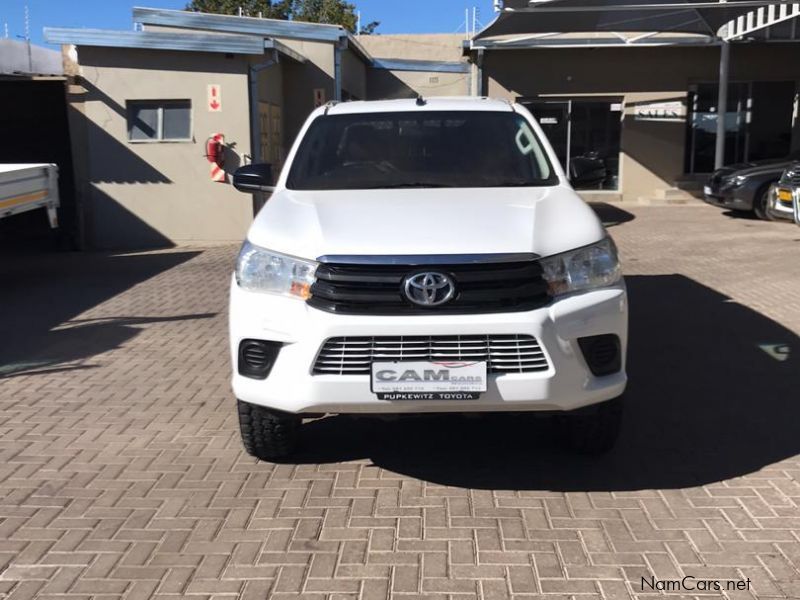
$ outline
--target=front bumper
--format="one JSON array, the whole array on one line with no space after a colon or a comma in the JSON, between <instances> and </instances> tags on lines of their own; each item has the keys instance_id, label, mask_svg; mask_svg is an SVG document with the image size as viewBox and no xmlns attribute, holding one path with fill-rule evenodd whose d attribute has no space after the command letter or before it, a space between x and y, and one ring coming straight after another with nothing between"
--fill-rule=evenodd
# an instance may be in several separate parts
<instances>
[{"instance_id":1,"label":"front bumper","mask_svg":"<svg viewBox=\"0 0 800 600\"><path fill-rule=\"evenodd\" d=\"M795 200L799 190L779 185L773 185L770 191L767 207L767 211L772 218L777 219L792 221L794 220L794 210L793 203ZM781 191L783 196L791 199L787 201L781 199Z\"/></svg>"},{"instance_id":2,"label":"front bumper","mask_svg":"<svg viewBox=\"0 0 800 600\"><path fill-rule=\"evenodd\" d=\"M526 312L470 315L376 316L336 315L310 308L302 301L278 296L243 291L233 280L230 301L230 340L233 365L233 392L239 400L292 413L411 413L434 412L556 411L572 410L611 399L623 394L627 381L624 368L627 343L627 298L624 284L568 296L542 308ZM407 400L397 401L379 400L370 390L369 375L311 375L312 367L321 346L328 338L344 336L456 335L460 334L528 334L537 339L549 361L549 370L539 372L495 374L489 376L488 391L475 400ZM590 373L576 338L612 333L620 337L623 369L615 374L597 377ZM284 343L267 379L259 380L241 376L237 370L238 346L242 339L261 339Z\"/></svg>"},{"instance_id":3,"label":"front bumper","mask_svg":"<svg viewBox=\"0 0 800 600\"><path fill-rule=\"evenodd\" d=\"M703 200L707 203L722 208L749 211L753 209L753 201L755 192L746 185L738 187L711 185L706 185L704 188Z\"/></svg>"}]
</instances>

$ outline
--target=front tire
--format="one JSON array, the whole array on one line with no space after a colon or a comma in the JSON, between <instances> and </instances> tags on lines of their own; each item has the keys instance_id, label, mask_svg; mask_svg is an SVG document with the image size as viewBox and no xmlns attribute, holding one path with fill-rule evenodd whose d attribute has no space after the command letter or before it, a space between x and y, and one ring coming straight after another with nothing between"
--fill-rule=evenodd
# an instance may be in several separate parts
<instances>
[{"instance_id":1,"label":"front tire","mask_svg":"<svg viewBox=\"0 0 800 600\"><path fill-rule=\"evenodd\" d=\"M564 442L570 450L583 455L601 455L611 450L614 446L620 433L623 410L623 403L621 397L604 403L585 411L581 411L561 417L561 432Z\"/></svg>"},{"instance_id":2,"label":"front tire","mask_svg":"<svg viewBox=\"0 0 800 600\"><path fill-rule=\"evenodd\" d=\"M770 188L768 185L767 187L758 191L754 199L753 206L753 212L759 219L767 221L773 221L774 219L770 214L768 209Z\"/></svg>"},{"instance_id":3,"label":"front tire","mask_svg":"<svg viewBox=\"0 0 800 600\"><path fill-rule=\"evenodd\" d=\"M301 421L299 416L274 410L237 400L237 405L242 442L246 452L250 455L262 460L269 460L287 457L293 452L296 446L298 431Z\"/></svg>"}]
</instances>

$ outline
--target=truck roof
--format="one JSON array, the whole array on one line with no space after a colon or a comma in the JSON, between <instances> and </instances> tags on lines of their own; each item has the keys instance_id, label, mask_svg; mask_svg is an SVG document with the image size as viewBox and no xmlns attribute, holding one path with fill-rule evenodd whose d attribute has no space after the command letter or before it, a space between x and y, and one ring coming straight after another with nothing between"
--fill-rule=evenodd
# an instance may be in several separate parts
<instances>
[{"instance_id":1,"label":"truck roof","mask_svg":"<svg viewBox=\"0 0 800 600\"><path fill-rule=\"evenodd\" d=\"M333 115L393 112L436 111L494 111L511 112L513 109L508 101L483 97L464 97L436 97L424 98L424 104L418 104L417 98L405 99L370 101L352 101L333 104L327 107L327 114Z\"/></svg>"}]
</instances>

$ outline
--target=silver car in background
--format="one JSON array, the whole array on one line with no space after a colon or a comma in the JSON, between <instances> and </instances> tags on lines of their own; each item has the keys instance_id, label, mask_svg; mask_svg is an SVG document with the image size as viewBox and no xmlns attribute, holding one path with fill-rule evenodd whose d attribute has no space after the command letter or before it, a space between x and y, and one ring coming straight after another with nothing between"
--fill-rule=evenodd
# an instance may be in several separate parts
<instances>
[{"instance_id":1,"label":"silver car in background","mask_svg":"<svg viewBox=\"0 0 800 600\"><path fill-rule=\"evenodd\" d=\"M769 220L775 218L768 209L773 193L772 186L778 182L782 173L800 158L800 153L795 153L789 157L729 165L721 168L712 173L703 189L705 202L714 206L734 211L751 212L760 219Z\"/></svg>"}]
</instances>

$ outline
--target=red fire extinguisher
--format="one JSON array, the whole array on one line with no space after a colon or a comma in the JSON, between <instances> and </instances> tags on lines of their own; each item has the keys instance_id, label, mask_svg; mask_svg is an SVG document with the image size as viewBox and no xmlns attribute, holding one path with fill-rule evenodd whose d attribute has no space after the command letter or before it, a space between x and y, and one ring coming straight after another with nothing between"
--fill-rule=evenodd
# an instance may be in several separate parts
<instances>
[{"instance_id":1,"label":"red fire extinguisher","mask_svg":"<svg viewBox=\"0 0 800 600\"><path fill-rule=\"evenodd\" d=\"M225 159L224 144L224 136L220 133L216 133L207 139L206 144L206 157L210 163L214 163L221 167L224 166Z\"/></svg>"},{"instance_id":2,"label":"red fire extinguisher","mask_svg":"<svg viewBox=\"0 0 800 600\"><path fill-rule=\"evenodd\" d=\"M210 172L211 180L217 182L227 182L226 173L224 169L225 157L225 150L224 135L221 133L215 133L206 140L206 153L205 155L211 166Z\"/></svg>"}]
</instances>

